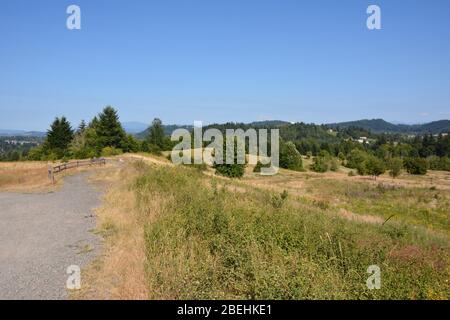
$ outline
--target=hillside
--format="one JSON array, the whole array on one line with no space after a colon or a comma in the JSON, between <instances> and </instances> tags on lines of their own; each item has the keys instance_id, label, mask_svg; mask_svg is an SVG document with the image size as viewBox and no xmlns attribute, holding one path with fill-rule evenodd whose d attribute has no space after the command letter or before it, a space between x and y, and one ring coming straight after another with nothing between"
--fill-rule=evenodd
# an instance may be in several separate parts
<instances>
[{"instance_id":1,"label":"hillside","mask_svg":"<svg viewBox=\"0 0 450 320\"><path fill-rule=\"evenodd\" d=\"M103 204L97 211L99 220L96 232L105 235L105 254L101 256L101 262L88 270L85 279L91 289L81 292L81 299L104 299L107 292L117 299L448 299L449 286L446 267L448 259L448 207L449 203L448 174L434 173L432 179L423 177L419 180L406 174L394 181L386 175L375 180L349 176L343 167L338 172L321 174L283 170L277 176L263 176L253 173L250 166L241 180L231 180L215 175L212 168L201 169L182 166L175 166L166 159L142 155L139 161L132 161L130 155L123 158L123 165L103 174L113 186L105 196ZM366 284L368 267L373 265L382 267L382 290L369 290Z\"/></svg>"},{"instance_id":2,"label":"hillside","mask_svg":"<svg viewBox=\"0 0 450 320\"><path fill-rule=\"evenodd\" d=\"M190 125L163 125L164 131L164 133L168 136L170 136L174 130L175 131L177 129L181 129L181 128L189 130L192 130L194 126ZM139 139L144 139L147 137L149 132L149 128L148 128L143 131L136 134L134 135Z\"/></svg>"},{"instance_id":3,"label":"hillside","mask_svg":"<svg viewBox=\"0 0 450 320\"><path fill-rule=\"evenodd\" d=\"M0 136L9 137L19 137L23 136L30 137L45 137L47 133L45 132L35 131L15 130L4 129L0 129Z\"/></svg>"},{"instance_id":4,"label":"hillside","mask_svg":"<svg viewBox=\"0 0 450 320\"><path fill-rule=\"evenodd\" d=\"M364 119L362 120L328 124L326 125L334 128L341 127L339 128L357 127L369 130L375 133L410 133L421 134L428 133L437 134L446 132L450 131L450 120L441 120L423 124L408 125L404 124L394 124L386 121L382 119Z\"/></svg>"}]
</instances>

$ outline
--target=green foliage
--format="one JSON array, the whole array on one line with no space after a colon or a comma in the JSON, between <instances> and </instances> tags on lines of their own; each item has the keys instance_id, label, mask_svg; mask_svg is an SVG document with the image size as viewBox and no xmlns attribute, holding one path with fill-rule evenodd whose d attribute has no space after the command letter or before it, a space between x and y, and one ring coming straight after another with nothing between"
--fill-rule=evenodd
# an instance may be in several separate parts
<instances>
[{"instance_id":1,"label":"green foliage","mask_svg":"<svg viewBox=\"0 0 450 320\"><path fill-rule=\"evenodd\" d=\"M417 158L406 158L404 161L404 166L408 173L416 175L425 175L427 172L427 162L425 159L416 157Z\"/></svg>"},{"instance_id":2,"label":"green foliage","mask_svg":"<svg viewBox=\"0 0 450 320\"><path fill-rule=\"evenodd\" d=\"M263 162L257 161L257 163L254 168L252 172L259 173L261 172L261 168L269 168L271 167L271 163L265 164L261 163Z\"/></svg>"},{"instance_id":3,"label":"green foliage","mask_svg":"<svg viewBox=\"0 0 450 320\"><path fill-rule=\"evenodd\" d=\"M287 199L288 197L288 193L286 190L282 190L284 191L278 195L279 194L276 194L271 196L270 202L273 207L273 208L277 209L281 208Z\"/></svg>"},{"instance_id":4,"label":"green foliage","mask_svg":"<svg viewBox=\"0 0 450 320\"><path fill-rule=\"evenodd\" d=\"M370 175L376 177L384 173L386 170L384 162L378 158L374 156L371 155L367 157L368 158L364 161L365 171L368 175Z\"/></svg>"},{"instance_id":5,"label":"green foliage","mask_svg":"<svg viewBox=\"0 0 450 320\"><path fill-rule=\"evenodd\" d=\"M244 175L245 171L245 165L241 164L218 164L214 166L215 169L217 174L231 178L240 178Z\"/></svg>"},{"instance_id":6,"label":"green foliage","mask_svg":"<svg viewBox=\"0 0 450 320\"><path fill-rule=\"evenodd\" d=\"M235 137L234 142L234 154L233 163L229 164L226 163L227 154L227 150L226 145L227 144L226 139L224 139L223 150L223 163L214 163L213 167L215 168L217 174L231 178L240 178L244 176L245 170L245 163L243 164L238 163L238 150L239 148L237 139Z\"/></svg>"},{"instance_id":7,"label":"green foliage","mask_svg":"<svg viewBox=\"0 0 450 320\"><path fill-rule=\"evenodd\" d=\"M71 128L70 124L65 117L55 119L47 133L47 137L44 146L46 153L52 153L56 154L57 158L62 157L67 154L68 148L71 141L73 137L73 131Z\"/></svg>"},{"instance_id":8,"label":"green foliage","mask_svg":"<svg viewBox=\"0 0 450 320\"><path fill-rule=\"evenodd\" d=\"M326 172L329 170L329 166L328 161L325 157L321 156L318 156L313 159L313 163L311 165L311 170L315 172L322 173Z\"/></svg>"},{"instance_id":9,"label":"green foliage","mask_svg":"<svg viewBox=\"0 0 450 320\"><path fill-rule=\"evenodd\" d=\"M349 154L347 157L347 161L346 166L349 168L356 169L359 171L365 171L362 167L363 162L365 161L368 155L365 151L357 149L353 149Z\"/></svg>"},{"instance_id":10,"label":"green foliage","mask_svg":"<svg viewBox=\"0 0 450 320\"><path fill-rule=\"evenodd\" d=\"M124 152L120 149L113 147L106 147L102 149L101 156L105 157L121 155Z\"/></svg>"},{"instance_id":11,"label":"green foliage","mask_svg":"<svg viewBox=\"0 0 450 320\"><path fill-rule=\"evenodd\" d=\"M280 153L279 164L281 168L299 171L303 171L302 159L300 154L296 148L295 144L291 142L280 141Z\"/></svg>"},{"instance_id":12,"label":"green foliage","mask_svg":"<svg viewBox=\"0 0 450 320\"><path fill-rule=\"evenodd\" d=\"M334 157L330 159L329 163L329 167L331 171L335 172L339 170L339 165L336 159Z\"/></svg>"},{"instance_id":13,"label":"green foliage","mask_svg":"<svg viewBox=\"0 0 450 320\"><path fill-rule=\"evenodd\" d=\"M148 144L151 145L157 146L160 150L165 150L166 145L165 144L165 137L164 128L160 119L156 118L152 121L152 124L150 128L149 127L149 131L147 139Z\"/></svg>"},{"instance_id":14,"label":"green foliage","mask_svg":"<svg viewBox=\"0 0 450 320\"><path fill-rule=\"evenodd\" d=\"M106 147L123 148L127 151L127 140L125 132L119 120L118 114L116 110L110 106L106 106L103 110L98 116L98 120L91 126L95 129L96 137L96 141L91 142L96 145L98 150L101 150Z\"/></svg>"},{"instance_id":15,"label":"green foliage","mask_svg":"<svg viewBox=\"0 0 450 320\"><path fill-rule=\"evenodd\" d=\"M157 168L147 171L137 179L133 187L142 213L147 213L155 198L171 200L160 202L161 213L145 225L146 280L154 298L167 297L175 299L424 299L448 297L449 284L442 280L448 277L446 265L448 253L445 249L447 241L443 243L430 235L422 236L417 228L393 224L381 225L347 220L325 214L323 210L331 210L327 205L303 203L299 206L294 204L295 199L287 197L280 204L281 194L274 203L271 193L263 191L242 194L229 191L225 188L209 188L204 182L204 176L193 170L182 170L178 168ZM367 267L374 264L382 266L382 290L369 290L366 285ZM380 197L386 197L391 191L382 193L372 186L368 193L369 197L373 193ZM339 185L340 193L349 189ZM318 182L330 184L322 179L314 179ZM362 198L367 201L366 193L362 192ZM386 201L375 200L380 206Z\"/></svg>"},{"instance_id":16,"label":"green foliage","mask_svg":"<svg viewBox=\"0 0 450 320\"><path fill-rule=\"evenodd\" d=\"M441 157L435 156L431 156L427 158L428 166L429 169L431 170L435 170L450 171L450 158L448 157Z\"/></svg>"},{"instance_id":17,"label":"green foliage","mask_svg":"<svg viewBox=\"0 0 450 320\"><path fill-rule=\"evenodd\" d=\"M389 175L394 178L398 177L401 173L401 171L403 167L403 161L401 158L395 157L397 158L391 158L388 162Z\"/></svg>"}]
</instances>

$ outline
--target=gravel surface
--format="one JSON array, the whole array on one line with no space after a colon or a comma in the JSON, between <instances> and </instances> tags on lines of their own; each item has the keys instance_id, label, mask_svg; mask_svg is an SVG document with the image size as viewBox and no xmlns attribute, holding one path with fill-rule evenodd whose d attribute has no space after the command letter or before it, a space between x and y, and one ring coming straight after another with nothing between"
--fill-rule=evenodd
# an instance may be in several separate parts
<instances>
[{"instance_id":1,"label":"gravel surface","mask_svg":"<svg viewBox=\"0 0 450 320\"><path fill-rule=\"evenodd\" d=\"M68 299L68 292L65 285L69 276L66 272L69 266L76 265L82 268L93 259L98 252L101 241L100 237L93 234L91 230L95 228L95 220L92 209L100 205L101 192L86 181L87 173L66 177L61 189L52 193L36 194L0 193L0 299Z\"/></svg>"}]
</instances>

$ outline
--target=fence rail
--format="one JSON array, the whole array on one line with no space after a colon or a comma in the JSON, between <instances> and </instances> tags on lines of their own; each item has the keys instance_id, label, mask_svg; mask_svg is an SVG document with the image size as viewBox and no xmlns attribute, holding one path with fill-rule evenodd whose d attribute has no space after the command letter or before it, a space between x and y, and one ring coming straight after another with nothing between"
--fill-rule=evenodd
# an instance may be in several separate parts
<instances>
[{"instance_id":1,"label":"fence rail","mask_svg":"<svg viewBox=\"0 0 450 320\"><path fill-rule=\"evenodd\" d=\"M74 168L85 166L98 165L105 165L106 163L106 159L104 158L93 158L95 159L86 160L82 160L74 161L57 165L58 166L49 166L48 169L48 176L50 180L54 183L55 181L55 174L69 169Z\"/></svg>"}]
</instances>

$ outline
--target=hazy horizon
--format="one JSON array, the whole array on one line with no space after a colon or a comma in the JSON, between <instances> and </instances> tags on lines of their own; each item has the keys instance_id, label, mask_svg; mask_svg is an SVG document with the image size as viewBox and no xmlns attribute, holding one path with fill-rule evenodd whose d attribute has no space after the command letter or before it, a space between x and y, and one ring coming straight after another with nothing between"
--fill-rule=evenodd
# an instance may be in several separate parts
<instances>
[{"instance_id":1,"label":"hazy horizon","mask_svg":"<svg viewBox=\"0 0 450 320\"><path fill-rule=\"evenodd\" d=\"M295 123L313 123L319 125L323 125L332 124L333 122L322 123L299 121L291 121L284 119L268 119L264 120L242 121L223 121L203 122L203 125L218 124L222 124L227 122L242 123L248 123L266 121L281 121ZM374 120L381 119L392 124L399 125L419 125L426 124L432 122L445 120L449 121L450 119L444 118L436 120L429 121L417 123L407 123L396 121L390 121L385 119L379 118L374 118L372 119L354 119L336 122L336 123L357 121L364 120ZM6 128L0 127L0 131L7 131L30 132L45 132L49 129L51 122L50 120L48 127L40 129L16 128ZM128 121L121 120L122 125L134 125L143 127L142 131L149 127L151 123L152 118L148 123L145 122L132 120ZM186 125L193 125L194 121L187 123L168 123L163 121L163 125L177 125L181 126ZM78 126L79 123L73 123L68 119L74 129ZM89 120L83 119L87 122Z\"/></svg>"}]
</instances>

